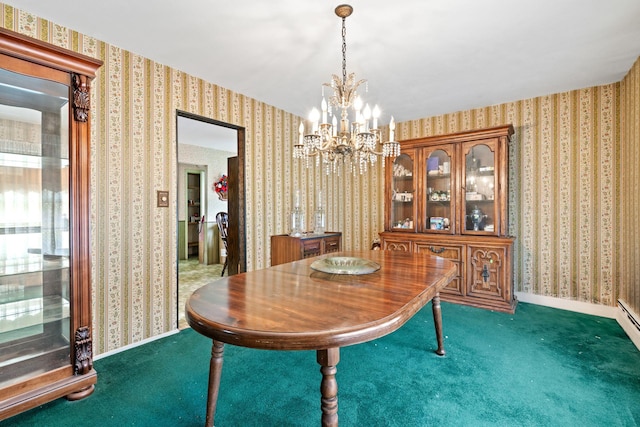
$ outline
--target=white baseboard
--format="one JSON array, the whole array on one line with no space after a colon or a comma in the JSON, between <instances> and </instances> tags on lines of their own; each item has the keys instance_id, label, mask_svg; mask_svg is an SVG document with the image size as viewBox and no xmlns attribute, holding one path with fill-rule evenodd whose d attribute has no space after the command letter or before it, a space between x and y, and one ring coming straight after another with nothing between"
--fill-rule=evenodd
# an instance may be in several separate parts
<instances>
[{"instance_id":1,"label":"white baseboard","mask_svg":"<svg viewBox=\"0 0 640 427\"><path fill-rule=\"evenodd\" d=\"M171 331L155 336L133 343L107 352L96 355L93 360L97 360L131 349L154 341L160 339L173 335L180 332L179 328Z\"/></svg>"},{"instance_id":2,"label":"white baseboard","mask_svg":"<svg viewBox=\"0 0 640 427\"><path fill-rule=\"evenodd\" d=\"M640 316L636 313L622 300L618 300L619 308L618 313L619 317L616 319L621 326L625 331L630 338L634 343L639 350L640 348Z\"/></svg>"},{"instance_id":3,"label":"white baseboard","mask_svg":"<svg viewBox=\"0 0 640 427\"><path fill-rule=\"evenodd\" d=\"M516 292L515 295L519 301L571 311L614 319L618 319L618 313L620 309L616 307L606 306L571 300L553 297L537 295L526 293Z\"/></svg>"},{"instance_id":4,"label":"white baseboard","mask_svg":"<svg viewBox=\"0 0 640 427\"><path fill-rule=\"evenodd\" d=\"M637 348L640 350L640 329L638 326L640 323L640 317L635 313L622 301L618 301L619 305L616 307L606 306L552 297L516 292L515 294L519 301L571 311L592 315L615 319L623 329Z\"/></svg>"}]
</instances>

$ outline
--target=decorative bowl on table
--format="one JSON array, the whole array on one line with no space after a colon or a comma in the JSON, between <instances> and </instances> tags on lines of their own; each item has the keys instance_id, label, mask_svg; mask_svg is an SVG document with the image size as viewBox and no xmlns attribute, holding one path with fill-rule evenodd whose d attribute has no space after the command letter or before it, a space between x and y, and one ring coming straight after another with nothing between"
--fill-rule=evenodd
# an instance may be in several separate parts
<instances>
[{"instance_id":1,"label":"decorative bowl on table","mask_svg":"<svg viewBox=\"0 0 640 427\"><path fill-rule=\"evenodd\" d=\"M360 275L372 273L380 269L380 265L370 260L356 257L327 257L313 262L310 267L314 270L332 274Z\"/></svg>"}]
</instances>

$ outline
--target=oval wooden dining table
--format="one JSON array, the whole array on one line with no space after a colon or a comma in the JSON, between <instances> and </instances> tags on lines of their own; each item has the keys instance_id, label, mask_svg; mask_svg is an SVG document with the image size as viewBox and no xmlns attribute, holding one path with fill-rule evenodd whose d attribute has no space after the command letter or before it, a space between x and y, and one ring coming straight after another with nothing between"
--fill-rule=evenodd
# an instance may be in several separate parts
<instances>
[{"instance_id":1,"label":"oval wooden dining table","mask_svg":"<svg viewBox=\"0 0 640 427\"><path fill-rule=\"evenodd\" d=\"M213 426L219 390L225 343L249 348L279 350L315 350L322 375L320 386L321 400L321 421L323 426L338 426L338 390L336 376L340 348L373 340L397 330L431 300L437 341L437 354L444 355L442 324L439 291L455 277L457 269L455 264L445 259L421 253L373 250L369 251L348 251L311 258L223 278L201 287L190 296L185 306L187 323L196 331L213 340L210 368L205 426ZM325 273L311 268L312 262L328 257L351 257L372 261L381 267L375 272L361 275Z\"/></svg>"}]
</instances>

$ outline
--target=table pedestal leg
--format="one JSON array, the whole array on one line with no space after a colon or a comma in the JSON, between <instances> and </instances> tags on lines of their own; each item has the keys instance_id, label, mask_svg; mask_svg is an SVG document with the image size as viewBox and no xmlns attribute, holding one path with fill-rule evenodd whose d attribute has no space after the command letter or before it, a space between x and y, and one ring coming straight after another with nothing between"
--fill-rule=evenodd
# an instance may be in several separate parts
<instances>
[{"instance_id":1,"label":"table pedestal leg","mask_svg":"<svg viewBox=\"0 0 640 427\"><path fill-rule=\"evenodd\" d=\"M220 382L222 367L223 363L224 343L214 340L213 341L212 350L210 363L210 367L208 389L207 412L206 413L205 427L213 427Z\"/></svg>"},{"instance_id":2,"label":"table pedestal leg","mask_svg":"<svg viewBox=\"0 0 640 427\"><path fill-rule=\"evenodd\" d=\"M320 389L321 393L322 427L338 427L338 399L337 395L338 389L337 382L335 376L337 370L336 366L339 361L339 348L330 348L332 349L317 350L317 361L321 366L320 370L323 376Z\"/></svg>"},{"instance_id":3,"label":"table pedestal leg","mask_svg":"<svg viewBox=\"0 0 640 427\"><path fill-rule=\"evenodd\" d=\"M442 321L441 307L440 302L440 298L439 293L433 297L432 302L432 308L435 327L438 348L435 353L441 356L445 355L443 336Z\"/></svg>"}]
</instances>

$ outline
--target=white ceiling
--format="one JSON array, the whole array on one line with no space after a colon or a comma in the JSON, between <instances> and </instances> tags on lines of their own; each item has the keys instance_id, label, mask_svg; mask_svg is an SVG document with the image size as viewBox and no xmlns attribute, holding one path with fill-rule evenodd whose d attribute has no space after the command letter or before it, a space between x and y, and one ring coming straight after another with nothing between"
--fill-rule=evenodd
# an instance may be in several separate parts
<instances>
[{"instance_id":1,"label":"white ceiling","mask_svg":"<svg viewBox=\"0 0 640 427\"><path fill-rule=\"evenodd\" d=\"M367 80L369 92L362 95L366 102L379 104L383 111L381 123L386 124L391 115L402 121L518 100L619 81L628 71L640 54L640 0L349 0L355 11L347 20L347 71ZM57 23L295 114L306 117L311 108L320 104L322 83L329 82L331 74L341 74L341 21L333 12L339 1L263 0L226 1L222 0L166 0L144 1L118 0L2 0L16 7Z\"/></svg>"}]
</instances>

